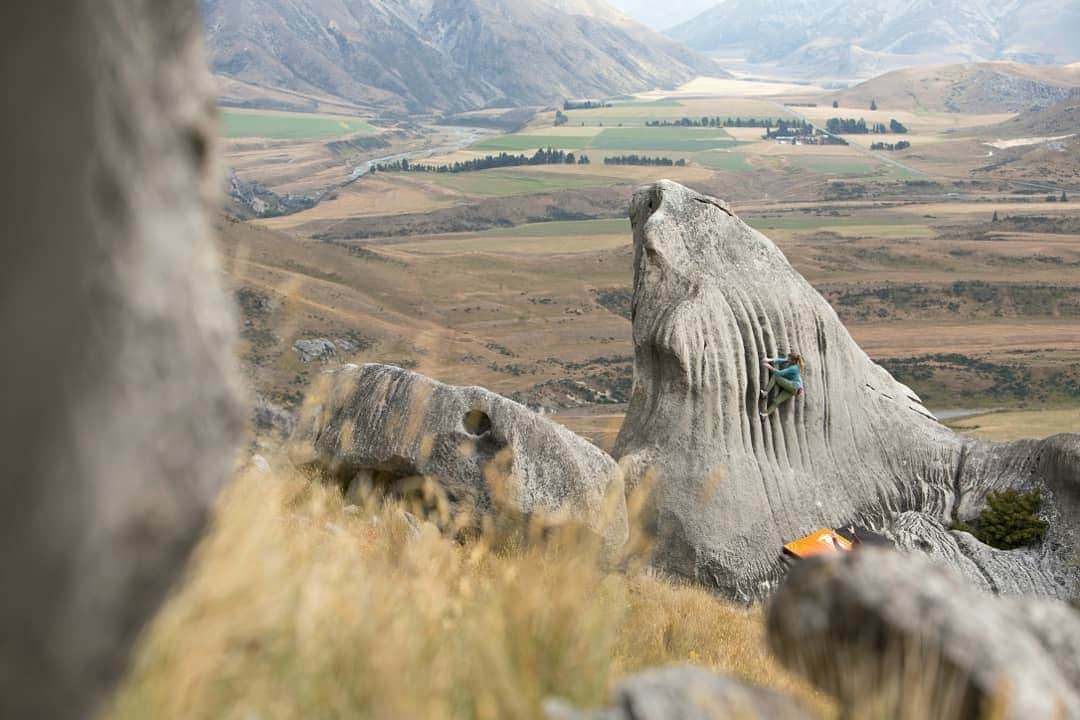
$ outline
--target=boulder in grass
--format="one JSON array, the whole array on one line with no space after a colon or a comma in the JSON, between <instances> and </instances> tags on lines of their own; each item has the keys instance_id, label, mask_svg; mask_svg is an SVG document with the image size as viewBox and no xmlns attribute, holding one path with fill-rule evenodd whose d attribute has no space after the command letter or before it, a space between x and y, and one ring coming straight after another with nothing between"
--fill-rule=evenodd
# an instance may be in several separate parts
<instances>
[{"instance_id":1,"label":"boulder in grass","mask_svg":"<svg viewBox=\"0 0 1080 720\"><path fill-rule=\"evenodd\" d=\"M347 365L325 376L325 382L308 397L290 444L290 457L296 465L318 468L352 494L374 492L400 496L420 493L444 523L448 521L463 529L479 528L487 517L500 523L534 519L540 524L581 526L602 537L609 548L625 543L628 529L621 471L611 457L578 435L517 403L482 388L449 386L417 373L385 364Z\"/></svg>"},{"instance_id":2,"label":"boulder in grass","mask_svg":"<svg viewBox=\"0 0 1080 720\"><path fill-rule=\"evenodd\" d=\"M780 661L838 699L848 717L947 718L977 718L986 716L1032 720L1080 719L1080 688L1077 659L1080 655L1080 614L1062 602L1041 598L1000 598L972 587L960 574L921 555L871 548L809 560L796 566L769 605L767 629L769 645Z\"/></svg>"}]
</instances>

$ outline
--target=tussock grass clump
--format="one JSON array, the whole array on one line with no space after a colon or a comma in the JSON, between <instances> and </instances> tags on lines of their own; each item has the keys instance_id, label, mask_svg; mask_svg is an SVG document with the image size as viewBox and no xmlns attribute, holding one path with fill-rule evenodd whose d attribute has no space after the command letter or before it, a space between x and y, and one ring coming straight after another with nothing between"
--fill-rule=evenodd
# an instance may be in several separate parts
<instances>
[{"instance_id":1,"label":"tussock grass clump","mask_svg":"<svg viewBox=\"0 0 1080 720\"><path fill-rule=\"evenodd\" d=\"M219 500L212 525L193 559L188 576L143 635L128 677L103 715L107 719L180 718L537 718L542 700L554 694L582 706L599 706L622 675L667 662L694 662L798 695L823 714L832 713L826 699L786 673L766 654L762 611L731 606L698 588L673 583L642 570L611 571L595 546L571 539L510 546L480 539L454 543L425 522L417 530L401 510L389 505L371 511L346 506L340 492L288 471L272 477L250 473L237 477Z\"/></svg>"}]
</instances>

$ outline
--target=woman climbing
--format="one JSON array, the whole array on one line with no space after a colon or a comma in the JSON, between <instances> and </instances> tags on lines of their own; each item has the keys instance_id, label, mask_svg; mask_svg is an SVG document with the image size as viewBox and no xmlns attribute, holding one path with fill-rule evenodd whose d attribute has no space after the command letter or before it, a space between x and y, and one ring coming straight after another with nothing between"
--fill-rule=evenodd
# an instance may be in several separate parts
<instances>
[{"instance_id":1,"label":"woman climbing","mask_svg":"<svg viewBox=\"0 0 1080 720\"><path fill-rule=\"evenodd\" d=\"M786 357L771 358L764 358L764 362L771 375L770 379L767 385L761 392L762 399L768 399L770 392L775 388L777 392L775 397L764 412L759 412L760 417L764 419L774 412L779 406L802 392L801 370L804 366L804 361L799 353L793 351L788 353Z\"/></svg>"}]
</instances>

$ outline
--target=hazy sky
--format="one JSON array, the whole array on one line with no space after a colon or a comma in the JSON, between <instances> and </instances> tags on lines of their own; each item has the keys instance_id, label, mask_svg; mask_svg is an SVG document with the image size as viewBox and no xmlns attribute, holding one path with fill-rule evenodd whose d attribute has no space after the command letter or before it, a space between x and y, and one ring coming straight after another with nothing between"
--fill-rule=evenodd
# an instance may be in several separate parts
<instances>
[{"instance_id":1,"label":"hazy sky","mask_svg":"<svg viewBox=\"0 0 1080 720\"><path fill-rule=\"evenodd\" d=\"M654 0L606 0L613 6L642 23L659 30L663 30L688 20L702 11L719 3L718 0L669 0L661 3Z\"/></svg>"}]
</instances>

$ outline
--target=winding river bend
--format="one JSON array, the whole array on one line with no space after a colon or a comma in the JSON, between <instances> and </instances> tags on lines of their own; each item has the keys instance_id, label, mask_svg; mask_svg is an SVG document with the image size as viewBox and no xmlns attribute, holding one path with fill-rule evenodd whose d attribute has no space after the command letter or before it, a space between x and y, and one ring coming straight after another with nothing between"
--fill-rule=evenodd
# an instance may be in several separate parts
<instances>
[{"instance_id":1,"label":"winding river bend","mask_svg":"<svg viewBox=\"0 0 1080 720\"><path fill-rule=\"evenodd\" d=\"M352 182L369 173L376 165L404 160L421 159L454 152L469 147L489 135L499 134L498 130L467 126L437 126L434 130L447 136L434 145L419 149L368 160L355 167L346 183Z\"/></svg>"}]
</instances>

